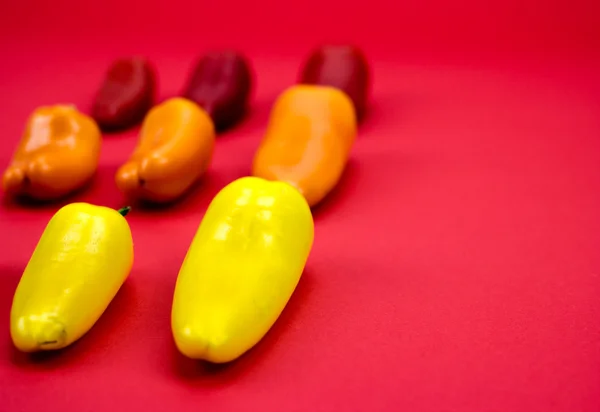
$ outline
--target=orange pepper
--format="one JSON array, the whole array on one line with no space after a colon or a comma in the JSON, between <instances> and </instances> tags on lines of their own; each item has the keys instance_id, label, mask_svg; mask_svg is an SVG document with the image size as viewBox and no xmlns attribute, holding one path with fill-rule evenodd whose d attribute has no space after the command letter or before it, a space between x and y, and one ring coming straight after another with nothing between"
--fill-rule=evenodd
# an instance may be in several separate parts
<instances>
[{"instance_id":1,"label":"orange pepper","mask_svg":"<svg viewBox=\"0 0 600 412\"><path fill-rule=\"evenodd\" d=\"M3 188L8 195L25 196L40 200L53 200L64 196L80 188L92 178L98 167L101 145L101 133L98 126L92 118L78 111L74 106L64 105L38 107L28 119L24 132L11 163L3 175Z\"/></svg>"},{"instance_id":2,"label":"orange pepper","mask_svg":"<svg viewBox=\"0 0 600 412\"><path fill-rule=\"evenodd\" d=\"M123 193L132 198L162 203L175 200L185 193L206 171L211 161L215 142L215 127L209 115L195 103L184 98L172 98L151 109L144 119L137 145L128 161L118 169L116 176L116 184Z\"/></svg>"},{"instance_id":3,"label":"orange pepper","mask_svg":"<svg viewBox=\"0 0 600 412\"><path fill-rule=\"evenodd\" d=\"M294 186L303 194L310 206L316 205L333 189L341 177L357 133L357 123L355 111L352 102L344 92L330 86L295 85L284 91L277 99L271 113L266 133L254 157L252 172L254 176L270 180L284 181Z\"/></svg>"}]
</instances>

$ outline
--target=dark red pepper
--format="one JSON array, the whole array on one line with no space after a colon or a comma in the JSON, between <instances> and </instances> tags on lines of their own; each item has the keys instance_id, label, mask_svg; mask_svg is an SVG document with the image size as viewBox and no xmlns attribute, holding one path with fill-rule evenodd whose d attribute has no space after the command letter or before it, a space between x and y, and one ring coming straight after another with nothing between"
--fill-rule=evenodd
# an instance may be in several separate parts
<instances>
[{"instance_id":1,"label":"dark red pepper","mask_svg":"<svg viewBox=\"0 0 600 412\"><path fill-rule=\"evenodd\" d=\"M118 59L111 64L95 97L92 108L92 116L103 130L115 130L129 128L141 122L148 111L154 105L157 85L155 68L145 59L139 57Z\"/></svg>"},{"instance_id":2,"label":"dark red pepper","mask_svg":"<svg viewBox=\"0 0 600 412\"><path fill-rule=\"evenodd\" d=\"M318 48L311 53L301 69L299 75L299 83L331 86L342 90L350 97L355 107L358 120L363 118L367 108L370 83L370 69L364 53L356 47L351 45L325 45Z\"/></svg>"},{"instance_id":3,"label":"dark red pepper","mask_svg":"<svg viewBox=\"0 0 600 412\"><path fill-rule=\"evenodd\" d=\"M231 127L238 123L243 117L248 108L252 88L253 76L248 60L240 53L228 50L209 52L201 57L193 68L187 83L183 91L183 96L193 101L203 108L212 119L218 131L222 131Z\"/></svg>"}]
</instances>

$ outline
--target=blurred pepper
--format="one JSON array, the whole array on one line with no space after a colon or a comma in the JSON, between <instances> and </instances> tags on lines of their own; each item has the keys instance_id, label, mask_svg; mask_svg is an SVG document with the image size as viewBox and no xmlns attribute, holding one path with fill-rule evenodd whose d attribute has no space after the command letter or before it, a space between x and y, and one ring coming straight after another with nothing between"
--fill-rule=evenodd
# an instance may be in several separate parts
<instances>
[{"instance_id":1,"label":"blurred pepper","mask_svg":"<svg viewBox=\"0 0 600 412\"><path fill-rule=\"evenodd\" d=\"M291 296L302 274L313 243L314 227L311 211L305 200L293 187L281 182L272 182L252 177L243 177L229 184L218 193L209 206L190 247L180 270L175 288L172 311L172 330L177 347L187 357L218 363L227 362L236 359L260 341L278 318Z\"/></svg>"},{"instance_id":2,"label":"blurred pepper","mask_svg":"<svg viewBox=\"0 0 600 412\"><path fill-rule=\"evenodd\" d=\"M78 111L75 107L66 105L43 106L35 110L27 122L24 133L11 162L3 176L3 187L7 194L18 196L22 195L41 200L49 200L62 197L80 188L93 177L98 167L101 145L101 133L94 120Z\"/></svg>"},{"instance_id":3,"label":"blurred pepper","mask_svg":"<svg viewBox=\"0 0 600 412\"><path fill-rule=\"evenodd\" d=\"M335 87L345 92L351 99L355 107L358 121L362 120L366 111L370 84L370 69L364 53L356 47L351 45L325 45L318 48L311 53L301 69L298 81L303 84L323 85Z\"/></svg>"},{"instance_id":4,"label":"blurred pepper","mask_svg":"<svg viewBox=\"0 0 600 412\"><path fill-rule=\"evenodd\" d=\"M205 172L211 162L215 138L214 125L207 113L194 103L184 98L173 98L153 107L144 120L137 145L129 160L117 171L116 182L121 191L129 197L156 202L167 202L174 201L186 192Z\"/></svg>"},{"instance_id":5,"label":"blurred pepper","mask_svg":"<svg viewBox=\"0 0 600 412\"><path fill-rule=\"evenodd\" d=\"M252 172L254 176L287 182L293 185L304 195L310 206L316 205L332 190L341 177L355 139L357 127L355 113L352 103L346 94L336 88L325 86L297 85L289 88L280 95L273 107L266 133L254 157Z\"/></svg>"},{"instance_id":6,"label":"blurred pepper","mask_svg":"<svg viewBox=\"0 0 600 412\"><path fill-rule=\"evenodd\" d=\"M247 111L252 87L252 74L249 62L246 57L236 51L225 50L207 53L197 62L191 73L183 93L185 97L195 102L206 111L213 120L218 131L222 131L231 127L238 123Z\"/></svg>"},{"instance_id":7,"label":"blurred pepper","mask_svg":"<svg viewBox=\"0 0 600 412\"><path fill-rule=\"evenodd\" d=\"M89 331L108 306L128 276L133 263L133 242L129 225L123 217L130 209L125 208L118 211L85 203L74 203L63 207L52 217L41 237L25 269L14 295L10 317L10 333L15 346L21 351L28 352L59 349L68 346Z\"/></svg>"},{"instance_id":8,"label":"blurred pepper","mask_svg":"<svg viewBox=\"0 0 600 412\"><path fill-rule=\"evenodd\" d=\"M148 111L154 103L156 90L156 71L149 61L140 57L121 58L111 64L95 97L92 107L92 115L102 129L113 130L128 128L141 122Z\"/></svg>"}]
</instances>

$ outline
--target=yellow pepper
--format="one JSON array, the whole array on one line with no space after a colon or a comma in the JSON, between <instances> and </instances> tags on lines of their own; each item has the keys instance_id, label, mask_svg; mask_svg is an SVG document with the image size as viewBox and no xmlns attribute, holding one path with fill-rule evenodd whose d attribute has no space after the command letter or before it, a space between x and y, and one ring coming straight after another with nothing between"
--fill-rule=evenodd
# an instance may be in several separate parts
<instances>
[{"instance_id":1,"label":"yellow pepper","mask_svg":"<svg viewBox=\"0 0 600 412\"><path fill-rule=\"evenodd\" d=\"M133 243L130 228L124 216L130 208L124 208L118 211L109 208L83 203L73 203L63 207L51 218L36 247L20 280L14 296L10 318L10 332L14 344L20 351L29 352L58 349L68 346L89 331L108 306L128 276L133 263Z\"/></svg>"},{"instance_id":2,"label":"yellow pepper","mask_svg":"<svg viewBox=\"0 0 600 412\"><path fill-rule=\"evenodd\" d=\"M188 251L179 273L174 294L172 313L172 331L177 348L187 357L221 363L235 360L261 340L278 318L292 294L302 274L313 243L314 225L311 211L304 197L292 186L283 182L273 182L254 177L244 177L231 183L220 191L210 204Z\"/></svg>"}]
</instances>

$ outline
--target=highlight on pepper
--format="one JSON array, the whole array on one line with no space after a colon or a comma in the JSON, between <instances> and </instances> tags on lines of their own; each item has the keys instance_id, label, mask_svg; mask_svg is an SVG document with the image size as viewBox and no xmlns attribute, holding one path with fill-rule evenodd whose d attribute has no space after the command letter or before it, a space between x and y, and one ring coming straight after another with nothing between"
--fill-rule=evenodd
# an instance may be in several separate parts
<instances>
[{"instance_id":1,"label":"highlight on pepper","mask_svg":"<svg viewBox=\"0 0 600 412\"><path fill-rule=\"evenodd\" d=\"M128 276L132 267L134 255L132 237L129 225L124 216L130 211L129 206L118 210L86 203L72 203L59 209L47 225L23 273L14 295L10 315L10 334L16 349L25 352L31 352L61 349L70 345L89 331L104 312Z\"/></svg>"},{"instance_id":2,"label":"highlight on pepper","mask_svg":"<svg viewBox=\"0 0 600 412\"><path fill-rule=\"evenodd\" d=\"M144 119L137 144L130 158L118 170L115 177L118 188L129 198L160 203L171 202L182 196L203 176L211 163L215 140L215 127L209 115L195 103L187 99L177 97L168 100L152 108Z\"/></svg>"},{"instance_id":3,"label":"highlight on pepper","mask_svg":"<svg viewBox=\"0 0 600 412\"><path fill-rule=\"evenodd\" d=\"M308 258L314 240L314 224L310 208L303 196L294 188L286 183L269 181L254 177L245 177L232 182L220 191L211 202L194 238L179 272L174 293L171 320L173 336L177 347L182 354L190 358L222 363L234 360L249 350L262 339L278 318L296 288Z\"/></svg>"},{"instance_id":4,"label":"highlight on pepper","mask_svg":"<svg viewBox=\"0 0 600 412\"><path fill-rule=\"evenodd\" d=\"M357 134L357 120L352 101L344 92L335 87L315 85L295 85L284 91L277 99L272 109L266 132L255 154L252 167L252 175L266 179L286 182L297 188L304 196L311 207L319 203L336 186L342 175L350 156L351 150Z\"/></svg>"},{"instance_id":5,"label":"highlight on pepper","mask_svg":"<svg viewBox=\"0 0 600 412\"><path fill-rule=\"evenodd\" d=\"M98 168L101 145L101 133L94 120L70 105L41 106L35 110L27 121L23 135L14 154L10 164L3 175L3 189L10 196L24 196L39 200L54 200L65 196L81 188L92 179Z\"/></svg>"}]
</instances>

